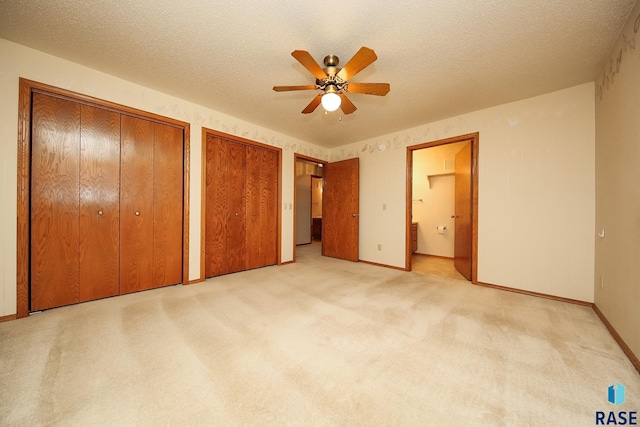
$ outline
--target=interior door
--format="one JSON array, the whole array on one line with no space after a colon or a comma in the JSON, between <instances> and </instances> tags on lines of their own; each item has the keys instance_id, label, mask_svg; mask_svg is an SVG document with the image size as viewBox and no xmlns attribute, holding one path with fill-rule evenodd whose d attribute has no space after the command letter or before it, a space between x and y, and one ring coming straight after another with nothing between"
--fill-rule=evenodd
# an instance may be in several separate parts
<instances>
[{"instance_id":1,"label":"interior door","mask_svg":"<svg viewBox=\"0 0 640 427\"><path fill-rule=\"evenodd\" d=\"M269 150L247 146L246 169L246 255L245 266L247 270L277 264L277 183L278 157L276 153Z\"/></svg>"},{"instance_id":2,"label":"interior door","mask_svg":"<svg viewBox=\"0 0 640 427\"><path fill-rule=\"evenodd\" d=\"M129 293L149 289L153 283L153 244L154 239L153 188L153 167L154 123L143 119L122 115L121 170L120 237L121 293Z\"/></svg>"},{"instance_id":3,"label":"interior door","mask_svg":"<svg viewBox=\"0 0 640 427\"><path fill-rule=\"evenodd\" d=\"M226 257L226 261L229 273L241 271L245 270L246 238L246 190L245 186L246 180L246 161L247 153L245 145L228 141L224 141L229 147L229 154L227 166L227 175L229 180L226 185L228 190L227 196L229 201L228 210L225 217L227 222Z\"/></svg>"},{"instance_id":4,"label":"interior door","mask_svg":"<svg viewBox=\"0 0 640 427\"><path fill-rule=\"evenodd\" d=\"M35 311L117 295L119 291L119 188L120 166L120 115L114 112L36 93L33 99L31 218L31 310Z\"/></svg>"},{"instance_id":5,"label":"interior door","mask_svg":"<svg viewBox=\"0 0 640 427\"><path fill-rule=\"evenodd\" d=\"M226 260L226 235L227 231L226 214L228 208L227 188L228 179L226 175L229 152L227 144L217 138L207 135L206 146L206 208L205 245L205 277L207 278L227 273Z\"/></svg>"},{"instance_id":6,"label":"interior door","mask_svg":"<svg viewBox=\"0 0 640 427\"><path fill-rule=\"evenodd\" d=\"M209 135L206 144L206 190L205 277L211 277L243 270L245 265L245 218L246 214L245 199L245 182L246 146Z\"/></svg>"},{"instance_id":7,"label":"interior door","mask_svg":"<svg viewBox=\"0 0 640 427\"><path fill-rule=\"evenodd\" d=\"M154 278L153 287L159 287L177 284L182 282L183 203L183 129L159 123L154 123L155 131L153 157L153 201L154 223L153 242Z\"/></svg>"},{"instance_id":8,"label":"interior door","mask_svg":"<svg viewBox=\"0 0 640 427\"><path fill-rule=\"evenodd\" d=\"M30 221L31 225L30 248L31 312L78 302L79 290L79 231L78 214L79 200L80 136L81 113L79 104L58 98L35 93L33 97L31 160L32 164Z\"/></svg>"},{"instance_id":9,"label":"interior door","mask_svg":"<svg viewBox=\"0 0 640 427\"><path fill-rule=\"evenodd\" d=\"M259 216L260 222L260 239L261 243L260 252L260 266L277 265L278 229L278 186L279 156L277 152L266 150L260 150L260 212Z\"/></svg>"},{"instance_id":10,"label":"interior door","mask_svg":"<svg viewBox=\"0 0 640 427\"><path fill-rule=\"evenodd\" d=\"M261 218L262 214L260 205L261 203L261 151L265 151L257 148L246 146L246 211L242 213L246 214L246 228L245 239L246 243L245 262L245 269L251 269L262 266L261 251L262 244L261 239Z\"/></svg>"},{"instance_id":11,"label":"interior door","mask_svg":"<svg viewBox=\"0 0 640 427\"><path fill-rule=\"evenodd\" d=\"M118 295L120 291L119 280L119 218L120 164L120 113L89 106L83 104L82 108L79 193L79 251L80 261L79 265L80 301L86 301Z\"/></svg>"},{"instance_id":12,"label":"interior door","mask_svg":"<svg viewBox=\"0 0 640 427\"><path fill-rule=\"evenodd\" d=\"M472 252L472 193L471 170L471 145L469 142L465 147L458 152L455 157L455 227L454 250L454 267L468 280L472 280L472 264L471 260Z\"/></svg>"},{"instance_id":13,"label":"interior door","mask_svg":"<svg viewBox=\"0 0 640 427\"><path fill-rule=\"evenodd\" d=\"M359 159L355 158L338 162L326 164L323 170L324 185L323 196L323 218L322 255L337 258L353 261L359 261Z\"/></svg>"}]
</instances>

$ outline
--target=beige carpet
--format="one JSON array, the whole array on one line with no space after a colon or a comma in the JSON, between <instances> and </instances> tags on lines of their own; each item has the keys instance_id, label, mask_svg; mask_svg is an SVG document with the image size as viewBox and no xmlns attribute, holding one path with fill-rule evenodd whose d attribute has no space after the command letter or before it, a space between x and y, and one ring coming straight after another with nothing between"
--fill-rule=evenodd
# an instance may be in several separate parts
<instances>
[{"instance_id":1,"label":"beige carpet","mask_svg":"<svg viewBox=\"0 0 640 427\"><path fill-rule=\"evenodd\" d=\"M225 276L194 285L173 287L52 310L23 319L0 324L0 425L158 425L425 426L542 426L595 425L595 411L640 410L640 377L590 308L475 286L465 281L415 272L409 273L369 265L319 257L317 244L299 248L297 263ZM618 408L607 402L607 387L617 381L626 386L626 402Z\"/></svg>"}]
</instances>

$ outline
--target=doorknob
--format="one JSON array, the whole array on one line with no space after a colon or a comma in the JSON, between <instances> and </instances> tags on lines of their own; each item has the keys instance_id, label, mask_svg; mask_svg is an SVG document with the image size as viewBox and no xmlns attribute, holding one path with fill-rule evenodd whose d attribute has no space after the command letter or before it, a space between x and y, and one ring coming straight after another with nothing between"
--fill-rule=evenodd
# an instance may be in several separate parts
<instances>
[{"instance_id":1,"label":"doorknob","mask_svg":"<svg viewBox=\"0 0 640 427\"><path fill-rule=\"evenodd\" d=\"M103 211L101 210L99 210L98 213L99 216L103 216Z\"/></svg>"},{"instance_id":2,"label":"doorknob","mask_svg":"<svg viewBox=\"0 0 640 427\"><path fill-rule=\"evenodd\" d=\"M236 211L235 216L239 216L239 213L237 212Z\"/></svg>"},{"instance_id":3,"label":"doorknob","mask_svg":"<svg viewBox=\"0 0 640 427\"><path fill-rule=\"evenodd\" d=\"M356 217L360 215L355 213L354 213L353 212L352 217Z\"/></svg>"},{"instance_id":4,"label":"doorknob","mask_svg":"<svg viewBox=\"0 0 640 427\"><path fill-rule=\"evenodd\" d=\"M140 211L136 211L135 214L136 216L140 216Z\"/></svg>"}]
</instances>

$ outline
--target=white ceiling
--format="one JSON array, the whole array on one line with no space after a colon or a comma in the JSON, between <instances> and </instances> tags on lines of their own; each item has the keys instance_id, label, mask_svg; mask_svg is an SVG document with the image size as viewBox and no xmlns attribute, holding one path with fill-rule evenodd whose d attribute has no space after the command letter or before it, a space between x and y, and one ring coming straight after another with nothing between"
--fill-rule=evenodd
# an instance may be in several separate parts
<instances>
[{"instance_id":1,"label":"white ceiling","mask_svg":"<svg viewBox=\"0 0 640 427\"><path fill-rule=\"evenodd\" d=\"M592 81L601 70L636 0L421 0L358 0L313 2L294 0L257 1L253 0L135 0L0 0L0 37L109 73L291 136L326 147L339 146L484 108ZM275 93L273 85L313 85L315 78L289 54L294 50L308 50L320 65L327 54L338 55L343 66L362 45L374 49L379 59L351 80L355 82L389 82L392 90L384 97L350 93L349 97L359 109L348 117L339 112L327 113L320 107L309 116L300 113L316 94L312 91Z\"/></svg>"}]
</instances>

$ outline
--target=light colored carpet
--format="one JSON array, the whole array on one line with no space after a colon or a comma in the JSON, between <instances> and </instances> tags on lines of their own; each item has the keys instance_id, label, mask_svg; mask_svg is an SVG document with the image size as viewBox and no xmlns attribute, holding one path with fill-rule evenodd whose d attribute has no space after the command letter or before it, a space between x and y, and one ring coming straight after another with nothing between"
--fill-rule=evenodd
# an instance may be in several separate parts
<instances>
[{"instance_id":1,"label":"light colored carpet","mask_svg":"<svg viewBox=\"0 0 640 427\"><path fill-rule=\"evenodd\" d=\"M462 426L595 425L595 411L617 410L607 401L607 386L619 382L626 386L627 400L618 410L640 409L640 377L590 308L475 286L461 280L319 257L317 244L299 248L297 264L271 267L211 279L202 284L172 287L67 307L0 324L0 425L189 425L396 426L405 425Z\"/></svg>"}]
</instances>

